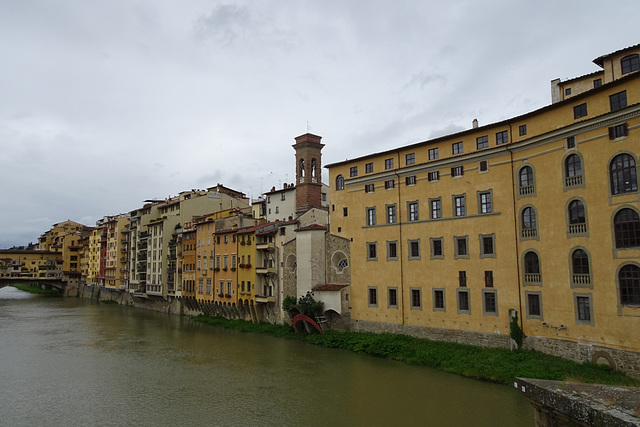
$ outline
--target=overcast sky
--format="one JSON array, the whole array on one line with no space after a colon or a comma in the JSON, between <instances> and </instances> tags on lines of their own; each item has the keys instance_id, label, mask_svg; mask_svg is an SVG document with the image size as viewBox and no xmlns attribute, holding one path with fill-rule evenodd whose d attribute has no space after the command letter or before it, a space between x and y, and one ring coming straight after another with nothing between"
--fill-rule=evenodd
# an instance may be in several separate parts
<instances>
[{"instance_id":1,"label":"overcast sky","mask_svg":"<svg viewBox=\"0 0 640 427\"><path fill-rule=\"evenodd\" d=\"M470 128L474 117L483 125L530 111L550 103L550 80L577 76L598 70L593 58L638 43L638 0L620 1L351 1L315 1L111 0L102 2L86 0L0 0L0 248L32 243L55 222L71 219L90 226L103 216L131 211L150 198L164 198L192 188L205 188L219 183L254 196L294 179L294 138L309 131L324 137L323 164L328 164Z\"/></svg>"}]
</instances>

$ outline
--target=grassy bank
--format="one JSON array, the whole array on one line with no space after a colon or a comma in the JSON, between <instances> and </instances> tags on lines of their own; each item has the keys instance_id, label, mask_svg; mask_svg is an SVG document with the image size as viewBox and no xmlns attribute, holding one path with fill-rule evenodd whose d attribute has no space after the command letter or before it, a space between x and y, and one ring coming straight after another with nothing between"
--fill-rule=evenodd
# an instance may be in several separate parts
<instances>
[{"instance_id":1,"label":"grassy bank","mask_svg":"<svg viewBox=\"0 0 640 427\"><path fill-rule=\"evenodd\" d=\"M38 287L34 287L27 284L18 284L14 285L11 285L14 287L22 291L23 291L36 294L52 296L60 296L60 294L57 290L53 289L49 290L45 290Z\"/></svg>"},{"instance_id":2,"label":"grassy bank","mask_svg":"<svg viewBox=\"0 0 640 427\"><path fill-rule=\"evenodd\" d=\"M627 386L640 386L640 381L633 380L625 375L606 366L589 363L578 363L557 357L530 350L511 351L507 349L495 348L485 348L461 344L426 340L403 335L329 331L323 335L317 334L308 335L296 334L290 326L263 324L254 324L246 321L198 316L194 320L205 324L248 332L264 333L279 337L299 340L329 348L337 348L354 351L359 353L401 361L412 365L427 366L473 378L507 384L511 384L516 377L522 377Z\"/></svg>"}]
</instances>

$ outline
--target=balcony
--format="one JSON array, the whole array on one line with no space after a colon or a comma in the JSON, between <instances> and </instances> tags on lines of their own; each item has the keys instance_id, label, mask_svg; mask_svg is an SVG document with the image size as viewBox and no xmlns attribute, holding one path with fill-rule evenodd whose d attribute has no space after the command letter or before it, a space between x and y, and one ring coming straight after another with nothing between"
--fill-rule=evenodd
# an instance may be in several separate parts
<instances>
[{"instance_id":1,"label":"balcony","mask_svg":"<svg viewBox=\"0 0 640 427\"><path fill-rule=\"evenodd\" d=\"M256 273L259 274L274 274L277 272L276 271L275 267L261 266L263 267L256 267Z\"/></svg>"},{"instance_id":2,"label":"balcony","mask_svg":"<svg viewBox=\"0 0 640 427\"><path fill-rule=\"evenodd\" d=\"M565 177L565 187L569 188L574 187L578 187L583 185L583 175L575 175L577 176L573 176Z\"/></svg>"},{"instance_id":3,"label":"balcony","mask_svg":"<svg viewBox=\"0 0 640 427\"><path fill-rule=\"evenodd\" d=\"M519 187L519 195L522 196L530 195L535 193L535 188L533 185L529 185L527 186L523 186Z\"/></svg>"},{"instance_id":4,"label":"balcony","mask_svg":"<svg viewBox=\"0 0 640 427\"><path fill-rule=\"evenodd\" d=\"M573 274L572 276L573 284L579 286L587 286L591 284L591 275L589 274Z\"/></svg>"},{"instance_id":5,"label":"balcony","mask_svg":"<svg viewBox=\"0 0 640 427\"><path fill-rule=\"evenodd\" d=\"M271 250L269 251L275 250L275 243L271 242L265 242L261 243L257 243L256 245L256 249L259 250Z\"/></svg>"},{"instance_id":6,"label":"balcony","mask_svg":"<svg viewBox=\"0 0 640 427\"><path fill-rule=\"evenodd\" d=\"M256 294L255 299L256 303L275 303L276 301L276 297L274 296L257 296Z\"/></svg>"}]
</instances>

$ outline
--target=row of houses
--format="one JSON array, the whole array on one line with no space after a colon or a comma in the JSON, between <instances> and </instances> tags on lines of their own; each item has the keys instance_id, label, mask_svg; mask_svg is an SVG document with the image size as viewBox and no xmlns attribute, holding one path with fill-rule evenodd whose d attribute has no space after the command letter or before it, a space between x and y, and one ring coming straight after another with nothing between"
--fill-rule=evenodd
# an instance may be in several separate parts
<instances>
[{"instance_id":1,"label":"row of houses","mask_svg":"<svg viewBox=\"0 0 640 427\"><path fill-rule=\"evenodd\" d=\"M263 198L251 204L244 194L219 185L205 190L191 190L165 200L151 200L127 214L106 217L90 228L68 221L57 225L40 238L39 250L63 252L63 274L92 286L101 286L144 298L184 298L224 307L241 308L246 318L278 322L282 320L281 302L286 295L301 297L311 290L325 305L326 313L348 319L353 330L400 332L430 338L493 346L510 346L510 321L516 317L526 336L525 346L572 359L606 363L640 377L640 198L637 181L640 146L640 44L594 59L599 71L565 81L551 81L552 103L535 111L480 127L476 119L469 130L327 165L330 186L320 183L322 138L308 133L295 139L295 182L266 193Z\"/></svg>"}]
</instances>

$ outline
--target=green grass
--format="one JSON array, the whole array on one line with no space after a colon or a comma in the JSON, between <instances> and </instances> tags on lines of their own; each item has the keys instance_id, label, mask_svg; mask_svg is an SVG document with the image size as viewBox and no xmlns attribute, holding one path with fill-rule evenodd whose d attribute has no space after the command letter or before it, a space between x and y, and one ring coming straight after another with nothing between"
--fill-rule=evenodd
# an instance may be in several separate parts
<instances>
[{"instance_id":1,"label":"green grass","mask_svg":"<svg viewBox=\"0 0 640 427\"><path fill-rule=\"evenodd\" d=\"M51 296L60 296L59 290L54 289L46 290L26 284L16 284L12 286L22 291L37 294Z\"/></svg>"},{"instance_id":2,"label":"green grass","mask_svg":"<svg viewBox=\"0 0 640 427\"><path fill-rule=\"evenodd\" d=\"M640 387L640 381L631 379L621 372L613 370L607 366L590 363L580 363L530 350L511 351L503 348L485 348L462 344L427 340L404 335L330 331L323 334L296 334L291 326L265 324L254 324L250 322L205 316L198 316L193 320L209 325L242 331L268 334L274 336L301 340L311 344L348 350L363 354L400 361L411 365L426 366L473 378L505 384L511 384L516 377L532 378Z\"/></svg>"}]
</instances>

